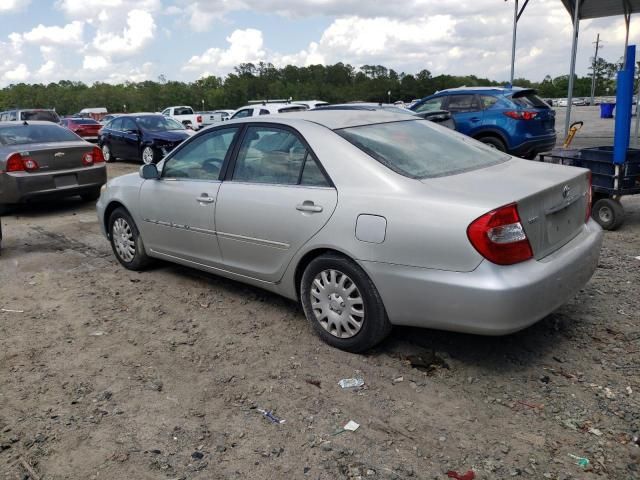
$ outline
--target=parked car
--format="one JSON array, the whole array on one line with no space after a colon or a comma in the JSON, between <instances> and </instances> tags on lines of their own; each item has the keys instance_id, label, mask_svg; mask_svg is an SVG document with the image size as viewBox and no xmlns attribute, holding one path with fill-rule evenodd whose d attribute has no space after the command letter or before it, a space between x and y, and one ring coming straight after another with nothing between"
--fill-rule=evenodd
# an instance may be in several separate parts
<instances>
[{"instance_id":1,"label":"parked car","mask_svg":"<svg viewBox=\"0 0 640 480\"><path fill-rule=\"evenodd\" d=\"M568 105L568 99L564 98L565 99L559 99L556 104L559 107L567 107Z\"/></svg>"},{"instance_id":2,"label":"parked car","mask_svg":"<svg viewBox=\"0 0 640 480\"><path fill-rule=\"evenodd\" d=\"M308 110L307 106L291 103L269 102L264 102L257 104L251 104L237 109L230 118L231 120L249 117L253 117L262 115L277 114L281 113L298 112Z\"/></svg>"},{"instance_id":3,"label":"parked car","mask_svg":"<svg viewBox=\"0 0 640 480\"><path fill-rule=\"evenodd\" d=\"M425 98L410 108L416 112L435 110L446 110L452 113L456 126L456 130L501 151L525 158L534 159L538 153L548 151L555 146L556 139L555 124L555 111L539 97L533 89L488 87L462 87L441 91Z\"/></svg>"},{"instance_id":4,"label":"parked car","mask_svg":"<svg viewBox=\"0 0 640 480\"><path fill-rule=\"evenodd\" d=\"M197 130L201 128L203 124L203 119L202 115L195 113L192 107L186 106L174 106L165 108L162 112L162 115L173 118L175 120L181 123L187 128Z\"/></svg>"},{"instance_id":5,"label":"parked car","mask_svg":"<svg viewBox=\"0 0 640 480\"><path fill-rule=\"evenodd\" d=\"M61 125L69 129L85 140L92 142L97 142L98 138L98 134L102 126L99 122L90 118L63 118L60 122Z\"/></svg>"},{"instance_id":6,"label":"parked car","mask_svg":"<svg viewBox=\"0 0 640 480\"><path fill-rule=\"evenodd\" d=\"M85 201L95 201L99 196L101 186L106 183L106 170L101 150L96 146L84 140L70 130L47 121L31 121L27 123L0 122L0 210L12 204L16 204L38 198L53 196L69 196L80 195Z\"/></svg>"},{"instance_id":7,"label":"parked car","mask_svg":"<svg viewBox=\"0 0 640 480\"><path fill-rule=\"evenodd\" d=\"M224 121L228 120L231 116L235 110L216 110L214 111L206 111L196 112L197 114L202 116L202 126L204 127L208 126Z\"/></svg>"},{"instance_id":8,"label":"parked car","mask_svg":"<svg viewBox=\"0 0 640 480\"><path fill-rule=\"evenodd\" d=\"M98 143L101 148L105 161L110 162L118 159L139 160L145 163L154 163L158 161L184 140L192 135L194 131L186 129L184 125L171 118L158 114L126 114L117 117L103 127L99 135Z\"/></svg>"},{"instance_id":9,"label":"parked car","mask_svg":"<svg viewBox=\"0 0 640 480\"><path fill-rule=\"evenodd\" d=\"M131 270L143 269L154 258L164 259L248 283L299 301L314 330L329 344L348 351L364 351L382 340L396 324L496 335L519 331L544 317L572 297L587 282L597 267L603 233L590 216L590 176L588 170L517 159L460 134L407 115L376 111L327 110L248 118L205 129L179 146L159 164L144 165L138 174L123 175L109 181L97 205L98 220L120 264Z\"/></svg>"},{"instance_id":10,"label":"parked car","mask_svg":"<svg viewBox=\"0 0 640 480\"><path fill-rule=\"evenodd\" d=\"M18 109L16 110L11 110L0 112L0 122L14 121L17 122L38 120L41 121L47 121L55 123L60 123L60 118L55 110L47 109Z\"/></svg>"},{"instance_id":11,"label":"parked car","mask_svg":"<svg viewBox=\"0 0 640 480\"><path fill-rule=\"evenodd\" d=\"M370 103L360 102L354 102L343 104L332 104L318 107L313 111L332 110L357 110L380 111L384 111L409 115L422 118L439 124L448 128L455 129L455 123L450 112L443 110L424 111L418 113L397 104Z\"/></svg>"},{"instance_id":12,"label":"parked car","mask_svg":"<svg viewBox=\"0 0 640 480\"><path fill-rule=\"evenodd\" d=\"M572 101L572 105L577 106L586 106L588 105L587 101L583 98L573 98Z\"/></svg>"}]
</instances>

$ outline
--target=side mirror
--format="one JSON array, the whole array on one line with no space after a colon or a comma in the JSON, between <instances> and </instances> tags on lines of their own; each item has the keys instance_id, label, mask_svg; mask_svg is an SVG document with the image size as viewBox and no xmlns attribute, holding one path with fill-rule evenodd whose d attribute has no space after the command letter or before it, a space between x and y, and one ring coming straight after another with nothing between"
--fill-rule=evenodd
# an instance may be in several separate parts
<instances>
[{"instance_id":1,"label":"side mirror","mask_svg":"<svg viewBox=\"0 0 640 480\"><path fill-rule=\"evenodd\" d=\"M152 164L146 164L141 167L139 171L140 177L146 180L155 180L159 178L159 172L156 164L150 163Z\"/></svg>"}]
</instances>

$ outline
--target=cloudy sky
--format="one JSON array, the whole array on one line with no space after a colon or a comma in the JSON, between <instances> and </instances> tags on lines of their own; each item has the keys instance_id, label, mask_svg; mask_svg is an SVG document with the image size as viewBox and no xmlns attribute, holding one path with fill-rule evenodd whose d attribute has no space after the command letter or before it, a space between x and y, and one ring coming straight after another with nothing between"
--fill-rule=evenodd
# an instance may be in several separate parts
<instances>
[{"instance_id":1,"label":"cloudy sky","mask_svg":"<svg viewBox=\"0 0 640 480\"><path fill-rule=\"evenodd\" d=\"M50 82L65 79L90 83L97 81L111 82L156 80L161 73L169 80L193 80L208 74L223 76L241 62L271 62L278 66L343 62L358 66L365 64L382 64L401 72L414 73L425 68L435 74L474 74L504 81L509 75L513 0L211 0L0 0L0 86L22 82ZM554 76L568 73L572 22L558 0L532 0L519 23L516 75L540 81L547 73ZM621 17L582 22L577 73L586 74L593 41L599 31L604 42L603 56L611 61L621 57L624 40L624 23ZM639 40L640 21L632 19L631 42Z\"/></svg>"}]
</instances>

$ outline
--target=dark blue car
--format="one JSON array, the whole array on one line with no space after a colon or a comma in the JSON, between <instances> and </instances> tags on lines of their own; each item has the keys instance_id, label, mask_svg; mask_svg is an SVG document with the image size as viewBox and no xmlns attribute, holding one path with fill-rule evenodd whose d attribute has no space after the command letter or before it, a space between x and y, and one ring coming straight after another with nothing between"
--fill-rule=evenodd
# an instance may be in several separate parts
<instances>
[{"instance_id":1,"label":"dark blue car","mask_svg":"<svg viewBox=\"0 0 640 480\"><path fill-rule=\"evenodd\" d=\"M105 161L110 162L118 158L129 160L140 160L145 164L158 162L175 147L193 134L193 130L188 130L180 123L171 118L158 114L131 114L127 115L120 115L112 120L99 131L98 144L102 150Z\"/></svg>"},{"instance_id":2,"label":"dark blue car","mask_svg":"<svg viewBox=\"0 0 640 480\"><path fill-rule=\"evenodd\" d=\"M456 126L456 130L507 153L524 158L535 158L538 153L551 150L556 143L555 120L555 112L541 99L536 94L535 90L523 88L483 87L462 87L440 91L433 95L423 98L410 108L417 113L435 110L446 110L452 113Z\"/></svg>"}]
</instances>

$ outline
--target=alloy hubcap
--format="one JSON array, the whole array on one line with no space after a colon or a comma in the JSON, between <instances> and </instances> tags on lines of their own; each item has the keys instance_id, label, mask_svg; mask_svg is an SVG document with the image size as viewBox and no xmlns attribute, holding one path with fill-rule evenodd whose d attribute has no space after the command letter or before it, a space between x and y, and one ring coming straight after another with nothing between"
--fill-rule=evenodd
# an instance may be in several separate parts
<instances>
[{"instance_id":1,"label":"alloy hubcap","mask_svg":"<svg viewBox=\"0 0 640 480\"><path fill-rule=\"evenodd\" d=\"M134 259L135 253L135 240L130 226L124 218L117 218L114 222L112 229L112 236L115 249L119 257L126 262L130 262Z\"/></svg>"},{"instance_id":2,"label":"alloy hubcap","mask_svg":"<svg viewBox=\"0 0 640 480\"><path fill-rule=\"evenodd\" d=\"M314 278L310 293L311 304L315 317L322 327L333 336L344 339L354 337L361 329L365 318L364 301L355 283L345 274L337 270L330 269L322 271Z\"/></svg>"},{"instance_id":3,"label":"alloy hubcap","mask_svg":"<svg viewBox=\"0 0 640 480\"><path fill-rule=\"evenodd\" d=\"M149 147L145 147L142 154L143 163L148 164L152 163L153 159L153 150Z\"/></svg>"},{"instance_id":4,"label":"alloy hubcap","mask_svg":"<svg viewBox=\"0 0 640 480\"><path fill-rule=\"evenodd\" d=\"M103 145L102 150L105 161L109 161L110 159L110 150L108 146L107 145Z\"/></svg>"}]
</instances>

